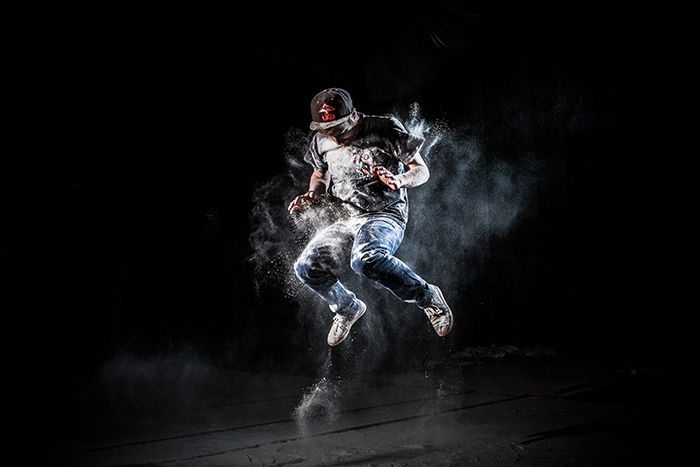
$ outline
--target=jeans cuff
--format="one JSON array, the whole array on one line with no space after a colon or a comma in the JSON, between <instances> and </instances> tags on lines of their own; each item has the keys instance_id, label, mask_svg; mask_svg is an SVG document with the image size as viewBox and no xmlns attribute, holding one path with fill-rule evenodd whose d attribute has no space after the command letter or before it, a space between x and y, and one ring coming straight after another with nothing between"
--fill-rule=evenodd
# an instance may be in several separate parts
<instances>
[{"instance_id":1,"label":"jeans cuff","mask_svg":"<svg viewBox=\"0 0 700 467\"><path fill-rule=\"evenodd\" d=\"M416 304L420 307L424 307L433 303L434 296L429 284L427 282L424 287L422 287L420 291L416 300Z\"/></svg>"},{"instance_id":2,"label":"jeans cuff","mask_svg":"<svg viewBox=\"0 0 700 467\"><path fill-rule=\"evenodd\" d=\"M358 299L354 299L352 303L347 307L341 310L336 311L336 313L347 318L351 318L360 311L360 303Z\"/></svg>"}]
</instances>

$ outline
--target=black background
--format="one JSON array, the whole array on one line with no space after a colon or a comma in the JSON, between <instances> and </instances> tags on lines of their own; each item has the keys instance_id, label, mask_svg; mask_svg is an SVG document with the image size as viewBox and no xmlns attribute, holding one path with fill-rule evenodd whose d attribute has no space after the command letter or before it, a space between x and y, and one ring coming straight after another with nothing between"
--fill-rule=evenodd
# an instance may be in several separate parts
<instances>
[{"instance_id":1,"label":"black background","mask_svg":"<svg viewBox=\"0 0 700 467\"><path fill-rule=\"evenodd\" d=\"M456 348L483 343L544 344L566 353L601 356L620 352L655 353L677 323L656 299L665 271L657 265L665 245L653 242L664 218L639 171L654 168L649 121L664 89L657 78L661 73L650 30L631 8L613 10L589 3L532 5L518 2L436 2L415 6L356 2L308 6L249 6L222 12L65 11L25 16L16 35L20 104L11 127L22 149L14 155L20 166L4 199L9 229L2 246L3 261L11 277L6 333L13 336L10 353L21 397L39 397L48 383L60 401L76 397L78 387L96 373L102 363L124 349L147 354L188 345L225 364L252 370L281 369L300 349L292 344L294 304L271 288L261 298L253 293L248 236L253 189L285 169L281 153L288 128L307 128L309 99L323 87L340 86L350 90L359 109L376 114L418 101L426 117L468 126L483 138L492 154L517 154L520 149L537 149L550 169L537 197L537 215L494 246L487 276L476 281L464 303L486 300L489 305L474 320L476 327L461 333ZM524 132L507 123L513 115L539 123L551 93L579 98L584 120L572 126L571 121L551 122ZM537 287L505 287L507 283L541 284ZM514 108L504 113L502 103L510 101Z\"/></svg>"}]
</instances>

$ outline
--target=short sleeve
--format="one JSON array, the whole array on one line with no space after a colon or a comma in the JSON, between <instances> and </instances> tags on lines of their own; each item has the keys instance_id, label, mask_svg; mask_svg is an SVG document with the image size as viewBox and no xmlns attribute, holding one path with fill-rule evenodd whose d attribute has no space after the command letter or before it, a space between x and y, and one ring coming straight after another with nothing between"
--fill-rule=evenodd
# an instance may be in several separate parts
<instances>
[{"instance_id":1,"label":"short sleeve","mask_svg":"<svg viewBox=\"0 0 700 467\"><path fill-rule=\"evenodd\" d=\"M411 161L424 143L424 139L408 132L399 120L392 118L392 123L388 138L389 149L395 157L405 164Z\"/></svg>"},{"instance_id":2,"label":"short sleeve","mask_svg":"<svg viewBox=\"0 0 700 467\"><path fill-rule=\"evenodd\" d=\"M303 158L306 162L310 164L315 170L322 173L326 173L328 169L328 165L323 159L322 155L318 152L317 139L318 138L314 137L311 142Z\"/></svg>"}]
</instances>

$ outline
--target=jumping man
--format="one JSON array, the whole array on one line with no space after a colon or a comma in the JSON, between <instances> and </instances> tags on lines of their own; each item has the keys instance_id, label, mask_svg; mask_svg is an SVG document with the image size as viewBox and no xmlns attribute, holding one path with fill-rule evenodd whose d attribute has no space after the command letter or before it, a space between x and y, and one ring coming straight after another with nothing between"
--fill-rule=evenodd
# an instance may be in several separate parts
<instances>
[{"instance_id":1,"label":"jumping man","mask_svg":"<svg viewBox=\"0 0 700 467\"><path fill-rule=\"evenodd\" d=\"M407 190L425 183L429 178L429 170L419 152L424 140L407 132L403 125L395 118L365 115L357 111L348 92L339 88L329 88L318 93L311 102L311 129L316 132L303 159L313 166L308 192L294 198L287 209L292 214L312 204L327 192L348 210L349 216L323 229L312 238L295 263L295 273L303 283L328 303L335 315L327 340L331 347L340 344L348 335L352 325L366 312L366 304L342 285L332 271L348 261L355 272L382 285L404 302L414 303L425 312L438 335L445 336L452 329L453 317L440 289L424 280L393 254L402 242L408 218Z\"/></svg>"}]
</instances>

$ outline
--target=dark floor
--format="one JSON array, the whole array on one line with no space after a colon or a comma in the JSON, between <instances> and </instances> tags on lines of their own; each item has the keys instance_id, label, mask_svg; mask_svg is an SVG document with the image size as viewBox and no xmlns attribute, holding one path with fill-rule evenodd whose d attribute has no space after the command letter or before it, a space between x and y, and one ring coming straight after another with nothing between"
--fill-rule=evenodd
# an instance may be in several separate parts
<instances>
[{"instance_id":1,"label":"dark floor","mask_svg":"<svg viewBox=\"0 0 700 467\"><path fill-rule=\"evenodd\" d=\"M188 388L162 381L152 382L159 389L154 392L143 380L130 387L123 381L111 387L120 403L98 405L80 423L78 432L55 433L55 463L79 466L171 465L176 466L293 465L436 465L527 466L674 465L668 447L675 436L676 407L671 386L673 376L663 362L641 361L632 357L585 359L542 354L534 357L503 353L479 360L465 356L427 364L424 371L358 373L352 377L238 373L217 369L190 369Z\"/></svg>"}]
</instances>

